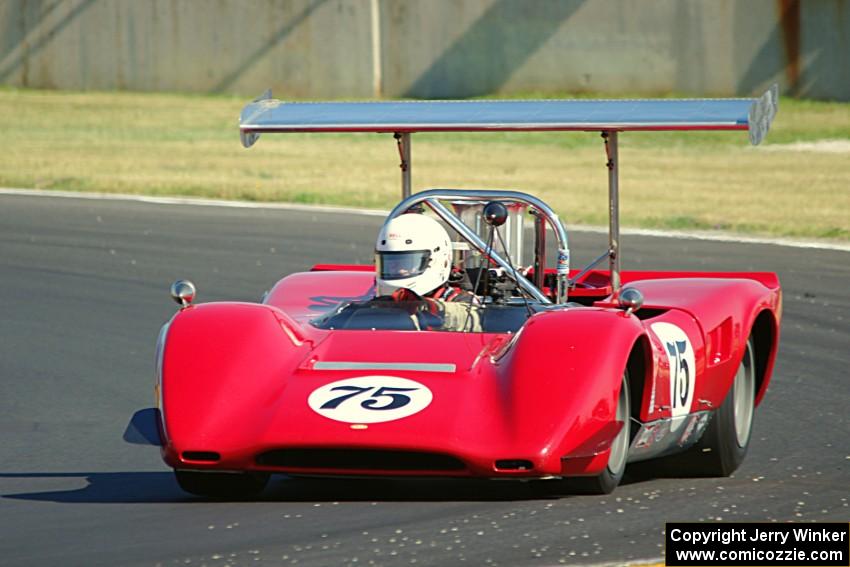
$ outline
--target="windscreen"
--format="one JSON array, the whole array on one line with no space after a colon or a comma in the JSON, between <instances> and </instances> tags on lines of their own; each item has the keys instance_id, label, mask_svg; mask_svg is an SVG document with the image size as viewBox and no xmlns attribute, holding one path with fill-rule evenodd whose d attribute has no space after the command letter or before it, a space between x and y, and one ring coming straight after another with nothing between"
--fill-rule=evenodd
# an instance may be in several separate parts
<instances>
[{"instance_id":1,"label":"windscreen","mask_svg":"<svg viewBox=\"0 0 850 567\"><path fill-rule=\"evenodd\" d=\"M466 332L505 333L518 331L530 316L530 310L523 305L478 305L430 300L406 301L396 301L389 299L380 298L368 301L342 304L330 313L311 321L311 324L321 329L336 330L389 330L412 331ZM531 313L543 307L532 304Z\"/></svg>"}]
</instances>

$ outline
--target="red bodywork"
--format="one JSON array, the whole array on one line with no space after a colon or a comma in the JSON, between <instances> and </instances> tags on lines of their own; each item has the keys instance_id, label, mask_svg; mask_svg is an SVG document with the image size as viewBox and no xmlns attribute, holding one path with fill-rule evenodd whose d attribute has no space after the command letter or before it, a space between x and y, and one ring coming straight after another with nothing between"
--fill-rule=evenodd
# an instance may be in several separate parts
<instances>
[{"instance_id":1,"label":"red bodywork","mask_svg":"<svg viewBox=\"0 0 850 567\"><path fill-rule=\"evenodd\" d=\"M646 298L642 309L631 315L610 302L607 271L590 271L569 296L583 305L534 314L516 334L416 331L322 330L308 323L341 301L366 299L375 292L372 266L325 266L283 278L260 304L222 302L191 306L178 312L166 329L159 380L162 449L166 464L179 469L240 471L260 470L306 474L525 477L598 474L607 464L609 445L622 426L614 417L624 369L629 368L635 418L647 423L671 418L671 369L663 343L651 325L670 322L684 332L693 347L695 370L688 378L694 391L687 415L718 409L727 395L751 333L756 343L759 404L769 382L778 343L782 296L777 277L769 273L696 273L622 272L623 284L640 290ZM311 393L332 382L367 375L385 375L412 380L427 387L434 396L429 405L414 415L378 423L352 423L325 418L307 404ZM430 369L453 363L454 371L406 370L321 369L323 361L376 365L424 364ZM653 439L662 448L664 439Z\"/></svg>"}]
</instances>

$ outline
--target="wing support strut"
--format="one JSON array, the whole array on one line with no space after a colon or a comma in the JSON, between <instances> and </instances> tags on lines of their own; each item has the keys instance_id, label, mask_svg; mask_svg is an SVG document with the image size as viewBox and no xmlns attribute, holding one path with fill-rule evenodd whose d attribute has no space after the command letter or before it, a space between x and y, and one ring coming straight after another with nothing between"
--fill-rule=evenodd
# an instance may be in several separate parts
<instances>
[{"instance_id":1,"label":"wing support strut","mask_svg":"<svg viewBox=\"0 0 850 567\"><path fill-rule=\"evenodd\" d=\"M610 281L612 289L612 299L616 300L619 294L621 286L620 275L619 243L619 199L618 174L619 170L618 157L618 132L614 130L602 131L607 159L606 166L608 170L609 200L609 261Z\"/></svg>"},{"instance_id":2,"label":"wing support strut","mask_svg":"<svg viewBox=\"0 0 850 567\"><path fill-rule=\"evenodd\" d=\"M405 199L411 195L411 134L408 132L401 133L397 132L393 134L397 143L400 159L400 166L402 174L402 199Z\"/></svg>"}]
</instances>

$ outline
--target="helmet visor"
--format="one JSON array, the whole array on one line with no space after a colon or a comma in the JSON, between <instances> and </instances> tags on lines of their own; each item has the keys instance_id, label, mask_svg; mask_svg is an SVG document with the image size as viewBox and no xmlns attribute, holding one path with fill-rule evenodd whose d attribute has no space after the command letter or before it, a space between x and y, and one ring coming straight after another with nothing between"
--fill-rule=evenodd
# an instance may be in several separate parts
<instances>
[{"instance_id":1,"label":"helmet visor","mask_svg":"<svg viewBox=\"0 0 850 567\"><path fill-rule=\"evenodd\" d=\"M376 258L377 272L380 279L387 280L403 279L413 277L422 274L428 266L430 259L432 253L428 250L421 250L417 251L410 251L392 252L380 251L376 253Z\"/></svg>"}]
</instances>

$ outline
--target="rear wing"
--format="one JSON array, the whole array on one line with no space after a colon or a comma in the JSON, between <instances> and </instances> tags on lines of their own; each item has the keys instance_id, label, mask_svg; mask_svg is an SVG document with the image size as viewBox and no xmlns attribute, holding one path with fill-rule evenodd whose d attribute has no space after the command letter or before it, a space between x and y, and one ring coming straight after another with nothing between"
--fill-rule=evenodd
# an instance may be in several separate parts
<instances>
[{"instance_id":1,"label":"rear wing","mask_svg":"<svg viewBox=\"0 0 850 567\"><path fill-rule=\"evenodd\" d=\"M588 99L554 100L391 101L379 102L284 102L271 98L270 91L244 107L240 117L240 131L243 145L250 148L262 133L301 132L362 132L385 133L502 131L647 131L670 130L748 130L752 145L758 145L766 134L777 109L777 89L775 85L759 98L719 99L592 100Z\"/></svg>"},{"instance_id":2,"label":"rear wing","mask_svg":"<svg viewBox=\"0 0 850 567\"><path fill-rule=\"evenodd\" d=\"M778 109L778 87L774 85L760 97L727 99L557 100L393 101L369 102L283 102L272 98L270 90L243 108L240 117L240 139L246 148L251 147L263 133L316 132L357 132L392 133L396 139L401 160L403 200L411 197L411 134L419 132L548 131L599 131L604 139L609 177L609 251L599 259L609 258L611 285L616 298L620 288L618 166L618 132L630 131L747 130L752 145L758 145L765 137Z\"/></svg>"}]
</instances>

